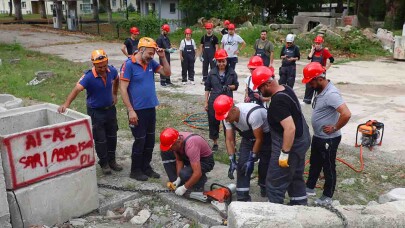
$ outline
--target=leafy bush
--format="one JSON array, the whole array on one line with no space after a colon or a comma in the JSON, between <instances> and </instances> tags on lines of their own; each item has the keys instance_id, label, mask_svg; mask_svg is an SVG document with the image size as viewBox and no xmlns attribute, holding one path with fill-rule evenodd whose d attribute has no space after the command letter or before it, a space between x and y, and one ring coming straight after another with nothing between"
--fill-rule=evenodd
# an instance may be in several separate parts
<instances>
[{"instance_id":1,"label":"leafy bush","mask_svg":"<svg viewBox=\"0 0 405 228\"><path fill-rule=\"evenodd\" d=\"M102 5L100 5L99 8L99 13L106 13L106 8Z\"/></svg>"},{"instance_id":2,"label":"leafy bush","mask_svg":"<svg viewBox=\"0 0 405 228\"><path fill-rule=\"evenodd\" d=\"M161 25L168 22L164 19L160 20L154 14L150 14L145 16L142 16L138 14L136 14L135 18L131 20L126 21L122 21L117 24L118 28L122 28L126 31L130 31L128 30L132 27L135 26L140 30L141 36L147 36L155 39L159 36L160 32Z\"/></svg>"},{"instance_id":3,"label":"leafy bush","mask_svg":"<svg viewBox=\"0 0 405 228\"><path fill-rule=\"evenodd\" d=\"M128 6L128 11L131 12L135 12L135 8L131 2Z\"/></svg>"}]
</instances>

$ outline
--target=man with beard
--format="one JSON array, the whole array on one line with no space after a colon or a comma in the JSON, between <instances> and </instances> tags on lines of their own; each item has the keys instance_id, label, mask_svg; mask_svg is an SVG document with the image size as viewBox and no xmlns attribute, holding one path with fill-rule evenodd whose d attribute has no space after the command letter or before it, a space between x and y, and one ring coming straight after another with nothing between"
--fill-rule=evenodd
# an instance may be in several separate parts
<instances>
[{"instance_id":1,"label":"man with beard","mask_svg":"<svg viewBox=\"0 0 405 228\"><path fill-rule=\"evenodd\" d=\"M274 203L283 204L286 192L287 190L290 198L290 205L307 205L307 197L305 183L303 176L305 164L305 155L310 145L310 138L309 129L307 125L297 97L292 88L288 86L281 85L275 80L274 73L268 67L262 66L254 70L252 74L252 80L254 85L254 89L258 89L266 97L271 97L267 118L269 123L272 143L271 148L272 150L268 170L266 182L267 194L269 202Z\"/></svg>"},{"instance_id":2,"label":"man with beard","mask_svg":"<svg viewBox=\"0 0 405 228\"><path fill-rule=\"evenodd\" d=\"M157 178L161 177L158 173L154 172L150 164L155 141L156 113L155 107L159 104L156 94L154 75L156 73L169 77L171 74L170 66L165 56L165 52L162 48L158 48L156 43L152 38L144 37L140 39L138 46L138 52L126 61L122 68L120 77L121 81L120 86L121 95L128 112L129 124L134 140L132 151L132 161L130 177L139 181L147 181L148 177ZM153 58L156 52L163 66L158 64Z\"/></svg>"},{"instance_id":3,"label":"man with beard","mask_svg":"<svg viewBox=\"0 0 405 228\"><path fill-rule=\"evenodd\" d=\"M272 43L267 39L267 30L262 30L261 32L260 39L257 39L254 46L255 50L255 56L260 56L262 59L265 67L266 66L270 67L273 65L274 55L274 47Z\"/></svg>"},{"instance_id":4,"label":"man with beard","mask_svg":"<svg viewBox=\"0 0 405 228\"><path fill-rule=\"evenodd\" d=\"M341 134L340 129L346 125L351 117L351 113L344 101L338 89L330 81L326 79L323 66L317 62L311 62L303 70L304 77L302 82L311 86L317 93L313 103L312 123L314 134L312 139L309 176L306 184L307 188L306 190L308 195L316 195L314 188L322 170L325 177L325 182L323 194L320 198L315 201L315 204L322 205L331 205L336 183L336 154L341 138Z\"/></svg>"},{"instance_id":5,"label":"man with beard","mask_svg":"<svg viewBox=\"0 0 405 228\"><path fill-rule=\"evenodd\" d=\"M318 62L325 68L325 72L330 68L334 61L333 57L327 48L322 45L324 41L323 37L321 36L317 36L314 40L314 45L312 45L312 48L310 53L308 56L308 60L311 60L311 62ZM307 104L311 104L314 93L314 89L308 84L306 84L306 88L304 97L303 102Z\"/></svg>"}]
</instances>

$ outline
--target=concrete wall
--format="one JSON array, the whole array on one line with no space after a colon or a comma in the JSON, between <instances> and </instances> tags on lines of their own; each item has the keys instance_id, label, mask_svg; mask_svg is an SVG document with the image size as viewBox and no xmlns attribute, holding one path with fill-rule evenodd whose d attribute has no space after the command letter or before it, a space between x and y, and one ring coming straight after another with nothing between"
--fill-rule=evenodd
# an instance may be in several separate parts
<instances>
[{"instance_id":1,"label":"concrete wall","mask_svg":"<svg viewBox=\"0 0 405 228\"><path fill-rule=\"evenodd\" d=\"M71 110L64 114L56 113L57 105L45 104L4 111L0 113L0 137L2 146L0 151L2 157L7 189L15 189L58 175L74 170L93 165L95 162L95 156L93 146L93 140L91 130L91 122L89 117Z\"/></svg>"},{"instance_id":2,"label":"concrete wall","mask_svg":"<svg viewBox=\"0 0 405 228\"><path fill-rule=\"evenodd\" d=\"M310 21L314 22L318 22L324 25L334 27L338 26L337 18L321 17L315 17L303 16L297 15L299 16L294 16L294 24L300 24L301 26L302 32L307 32L308 30L308 24Z\"/></svg>"},{"instance_id":3,"label":"concrete wall","mask_svg":"<svg viewBox=\"0 0 405 228\"><path fill-rule=\"evenodd\" d=\"M2 160L0 155L0 227L5 228L11 227L10 222L10 215L9 211L7 198L6 194L6 190L4 176L2 165Z\"/></svg>"},{"instance_id":4,"label":"concrete wall","mask_svg":"<svg viewBox=\"0 0 405 228\"><path fill-rule=\"evenodd\" d=\"M11 219L13 227L28 227L34 225L44 225L51 226L57 223L62 223L72 218L81 216L97 209L99 205L98 201L98 197L96 173L96 169L93 165L92 167L85 168L28 186L14 191L7 192L7 196L10 206Z\"/></svg>"},{"instance_id":5,"label":"concrete wall","mask_svg":"<svg viewBox=\"0 0 405 228\"><path fill-rule=\"evenodd\" d=\"M343 227L342 220L333 213L323 208L317 207L293 206L282 205L265 202L248 203L242 202L232 202L228 211L228 227L235 228L249 228L258 227L262 228L273 227L299 227L304 228ZM348 227L362 227L366 228L371 227L405 227L405 201L395 201L390 203L367 206L358 205L346 206L340 206L336 207L348 219Z\"/></svg>"}]
</instances>

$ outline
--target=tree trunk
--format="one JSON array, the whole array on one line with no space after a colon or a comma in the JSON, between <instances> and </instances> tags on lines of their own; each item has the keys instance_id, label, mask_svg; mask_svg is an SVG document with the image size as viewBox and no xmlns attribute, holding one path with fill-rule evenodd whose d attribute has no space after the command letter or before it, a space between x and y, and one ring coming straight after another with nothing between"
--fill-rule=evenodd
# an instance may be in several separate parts
<instances>
[{"instance_id":1,"label":"tree trunk","mask_svg":"<svg viewBox=\"0 0 405 228\"><path fill-rule=\"evenodd\" d=\"M14 19L17 20L23 20L21 5L21 0L13 0L14 7L15 11L15 14Z\"/></svg>"},{"instance_id":2,"label":"tree trunk","mask_svg":"<svg viewBox=\"0 0 405 228\"><path fill-rule=\"evenodd\" d=\"M366 27L370 27L369 15L370 7L370 1L368 0L358 0L358 14L357 14L360 26L361 27L365 28Z\"/></svg>"},{"instance_id":3,"label":"tree trunk","mask_svg":"<svg viewBox=\"0 0 405 228\"><path fill-rule=\"evenodd\" d=\"M343 5L343 0L338 0L337 3L336 13L343 13L344 8Z\"/></svg>"},{"instance_id":4,"label":"tree trunk","mask_svg":"<svg viewBox=\"0 0 405 228\"><path fill-rule=\"evenodd\" d=\"M45 1L44 0L40 0L39 3L39 10L40 16L42 19L46 19L47 18L46 11Z\"/></svg>"},{"instance_id":5,"label":"tree trunk","mask_svg":"<svg viewBox=\"0 0 405 228\"><path fill-rule=\"evenodd\" d=\"M112 20L112 16L111 1L109 0L105 0L105 5L108 17L108 22L110 25L113 21Z\"/></svg>"},{"instance_id":6,"label":"tree trunk","mask_svg":"<svg viewBox=\"0 0 405 228\"><path fill-rule=\"evenodd\" d=\"M62 11L62 1L54 1L54 5L56 12L57 22L58 20L57 27L58 29L62 29L63 12Z\"/></svg>"},{"instance_id":7,"label":"tree trunk","mask_svg":"<svg viewBox=\"0 0 405 228\"><path fill-rule=\"evenodd\" d=\"M12 16L13 6L12 0L10 0L8 4L9 4L9 10L10 8L9 14L10 18Z\"/></svg>"},{"instance_id":8,"label":"tree trunk","mask_svg":"<svg viewBox=\"0 0 405 228\"><path fill-rule=\"evenodd\" d=\"M93 19L98 20L99 18L99 7L98 0L93 0Z\"/></svg>"}]
</instances>

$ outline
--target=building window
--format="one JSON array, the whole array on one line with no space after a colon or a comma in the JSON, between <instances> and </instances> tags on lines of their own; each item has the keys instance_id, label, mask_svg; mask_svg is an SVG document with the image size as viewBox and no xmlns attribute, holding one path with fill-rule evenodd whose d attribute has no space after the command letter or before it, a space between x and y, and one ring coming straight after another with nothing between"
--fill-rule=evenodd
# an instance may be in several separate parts
<instances>
[{"instance_id":1,"label":"building window","mask_svg":"<svg viewBox=\"0 0 405 228\"><path fill-rule=\"evenodd\" d=\"M172 14L176 13L176 4L174 3L170 3L170 13Z\"/></svg>"},{"instance_id":2,"label":"building window","mask_svg":"<svg viewBox=\"0 0 405 228\"><path fill-rule=\"evenodd\" d=\"M112 0L112 7L114 7L114 9L117 5L117 4L116 0Z\"/></svg>"},{"instance_id":3,"label":"building window","mask_svg":"<svg viewBox=\"0 0 405 228\"><path fill-rule=\"evenodd\" d=\"M21 7L22 9L26 9L26 2L21 2Z\"/></svg>"},{"instance_id":4,"label":"building window","mask_svg":"<svg viewBox=\"0 0 405 228\"><path fill-rule=\"evenodd\" d=\"M87 13L91 12L93 7L92 6L94 5L87 3L83 3L85 4L80 4L80 10L83 12Z\"/></svg>"}]
</instances>

